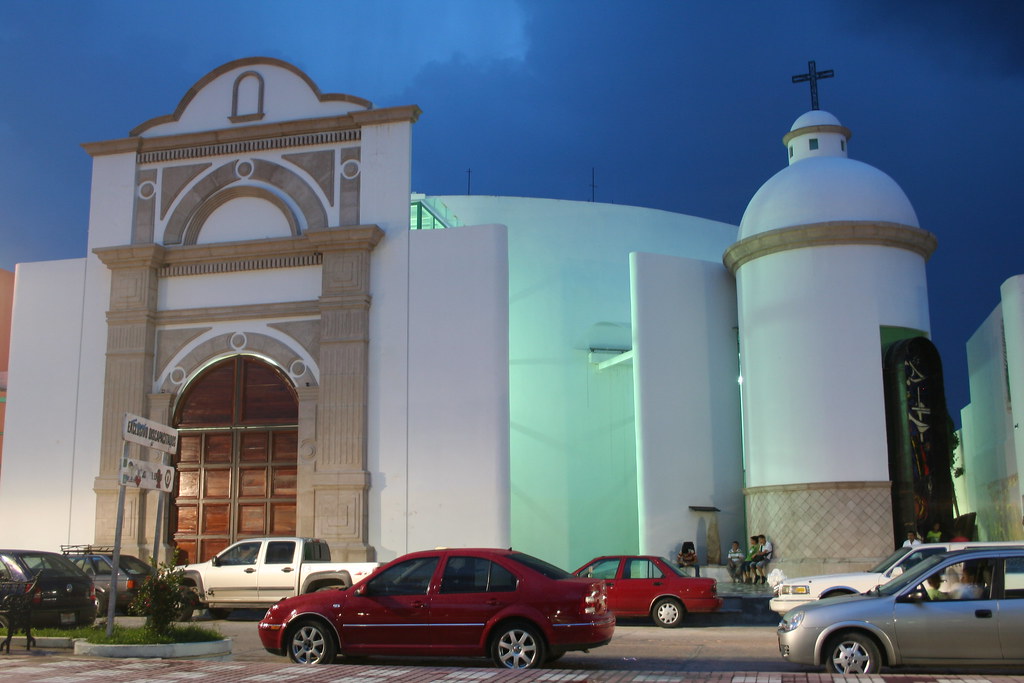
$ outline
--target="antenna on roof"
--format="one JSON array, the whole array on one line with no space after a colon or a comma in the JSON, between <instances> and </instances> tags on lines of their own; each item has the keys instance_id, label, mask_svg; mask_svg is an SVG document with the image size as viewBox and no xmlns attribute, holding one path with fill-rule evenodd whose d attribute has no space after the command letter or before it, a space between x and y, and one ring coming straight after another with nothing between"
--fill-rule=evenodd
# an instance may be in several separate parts
<instances>
[{"instance_id":1,"label":"antenna on roof","mask_svg":"<svg viewBox=\"0 0 1024 683\"><path fill-rule=\"evenodd\" d=\"M467 195L471 195L471 176L472 172L471 168L466 170L467 176Z\"/></svg>"},{"instance_id":2,"label":"antenna on roof","mask_svg":"<svg viewBox=\"0 0 1024 683\"><path fill-rule=\"evenodd\" d=\"M596 186L596 181L595 183L596 176L595 169L596 168L592 167L592 175L590 187L591 187L591 202L595 202Z\"/></svg>"}]
</instances>

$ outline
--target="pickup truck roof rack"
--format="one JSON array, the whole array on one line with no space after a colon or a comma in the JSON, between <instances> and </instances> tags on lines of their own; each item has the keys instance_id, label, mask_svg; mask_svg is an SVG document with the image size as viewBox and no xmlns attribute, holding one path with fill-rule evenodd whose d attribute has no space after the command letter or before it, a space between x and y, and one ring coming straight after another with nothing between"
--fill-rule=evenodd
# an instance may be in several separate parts
<instances>
[{"instance_id":1,"label":"pickup truck roof rack","mask_svg":"<svg viewBox=\"0 0 1024 683\"><path fill-rule=\"evenodd\" d=\"M86 544L79 544L77 545L60 545L61 553L65 555L72 554L112 554L115 547L109 546Z\"/></svg>"}]
</instances>

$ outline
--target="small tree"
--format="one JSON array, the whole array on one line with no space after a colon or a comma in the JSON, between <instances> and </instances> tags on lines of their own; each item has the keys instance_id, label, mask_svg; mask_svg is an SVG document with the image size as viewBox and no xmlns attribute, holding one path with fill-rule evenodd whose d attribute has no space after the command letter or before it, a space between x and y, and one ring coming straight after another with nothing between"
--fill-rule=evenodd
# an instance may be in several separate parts
<instances>
[{"instance_id":1,"label":"small tree","mask_svg":"<svg viewBox=\"0 0 1024 683\"><path fill-rule=\"evenodd\" d=\"M138 592L130 602L128 610L131 614L146 617L146 627L161 635L168 635L172 624L176 620L191 599L191 594L182 588L183 569L175 564L177 557L177 550L171 560L158 566L156 573L147 577Z\"/></svg>"}]
</instances>

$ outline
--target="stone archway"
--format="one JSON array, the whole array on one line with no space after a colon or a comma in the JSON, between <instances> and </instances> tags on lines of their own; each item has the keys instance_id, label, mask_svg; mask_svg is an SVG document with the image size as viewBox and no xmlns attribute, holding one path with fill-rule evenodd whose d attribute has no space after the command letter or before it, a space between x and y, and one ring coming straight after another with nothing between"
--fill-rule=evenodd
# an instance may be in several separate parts
<instances>
[{"instance_id":1,"label":"stone archway","mask_svg":"<svg viewBox=\"0 0 1024 683\"><path fill-rule=\"evenodd\" d=\"M173 425L180 430L180 449L175 462L179 477L170 511L168 537L179 550L178 562L204 561L237 539L258 535L296 535L298 467L297 463L299 402L296 391L284 373L266 361L247 355L235 355L214 363L192 380L184 389L174 413Z\"/></svg>"}]
</instances>

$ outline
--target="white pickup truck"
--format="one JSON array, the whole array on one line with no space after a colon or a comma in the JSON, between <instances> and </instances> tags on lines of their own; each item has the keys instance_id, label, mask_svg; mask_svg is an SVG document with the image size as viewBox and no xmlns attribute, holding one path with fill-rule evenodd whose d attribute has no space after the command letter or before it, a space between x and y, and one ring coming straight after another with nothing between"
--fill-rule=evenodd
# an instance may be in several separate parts
<instances>
[{"instance_id":1,"label":"white pickup truck","mask_svg":"<svg viewBox=\"0 0 1024 683\"><path fill-rule=\"evenodd\" d=\"M786 579L774 587L774 596L770 602L770 609L781 614L810 601L866 592L900 575L925 558L935 554L955 550L1009 546L1021 546L1024 542L946 542L925 544L897 549L894 553L870 570L857 572Z\"/></svg>"},{"instance_id":2,"label":"white pickup truck","mask_svg":"<svg viewBox=\"0 0 1024 683\"><path fill-rule=\"evenodd\" d=\"M183 566L182 586L195 592L195 608L208 608L214 617L223 617L233 608L267 608L283 598L328 588L344 588L352 585L373 572L380 565L374 562L332 563L328 543L318 539L295 537L266 537L246 539L235 543L205 562Z\"/></svg>"}]
</instances>

